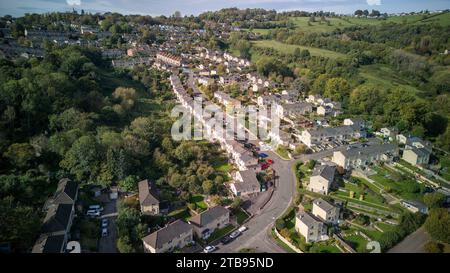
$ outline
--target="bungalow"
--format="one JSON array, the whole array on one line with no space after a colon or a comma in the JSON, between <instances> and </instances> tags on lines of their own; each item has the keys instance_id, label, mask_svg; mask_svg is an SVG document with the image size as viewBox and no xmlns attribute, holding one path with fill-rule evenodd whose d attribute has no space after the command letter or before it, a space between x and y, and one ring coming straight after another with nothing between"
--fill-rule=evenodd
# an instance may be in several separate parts
<instances>
[{"instance_id":1,"label":"bungalow","mask_svg":"<svg viewBox=\"0 0 450 273\"><path fill-rule=\"evenodd\" d=\"M339 166L345 168L343 169L348 169L367 166L377 161L388 161L392 160L396 156L398 156L398 147L393 144L378 144L365 147L353 148L348 149L344 151L340 151L334 152L332 160L335 163Z\"/></svg>"},{"instance_id":2,"label":"bungalow","mask_svg":"<svg viewBox=\"0 0 450 273\"><path fill-rule=\"evenodd\" d=\"M189 222L192 226L197 237L202 239L206 239L217 229L223 228L229 224L229 210L221 206L217 206L210 208L205 211L190 218Z\"/></svg>"},{"instance_id":3,"label":"bungalow","mask_svg":"<svg viewBox=\"0 0 450 273\"><path fill-rule=\"evenodd\" d=\"M321 198L313 200L313 205L312 214L317 217L330 224L338 224L339 220L340 212L340 208L329 202Z\"/></svg>"},{"instance_id":4,"label":"bungalow","mask_svg":"<svg viewBox=\"0 0 450 273\"><path fill-rule=\"evenodd\" d=\"M254 171L250 170L245 170L247 171L239 171L235 173L235 182L230 185L230 188L233 193L237 196L246 196L254 193L258 193L262 190L260 184L257 179Z\"/></svg>"},{"instance_id":5,"label":"bungalow","mask_svg":"<svg viewBox=\"0 0 450 273\"><path fill-rule=\"evenodd\" d=\"M143 238L143 244L145 253L163 253L171 251L177 248L182 248L184 247L193 241L193 229L192 225L190 225L180 220L178 220L160 229Z\"/></svg>"},{"instance_id":6,"label":"bungalow","mask_svg":"<svg viewBox=\"0 0 450 273\"><path fill-rule=\"evenodd\" d=\"M332 184L334 180L336 168L334 166L324 165L319 165L314 168L312 176L310 177L310 181L307 187L307 190L313 192L319 193L327 195Z\"/></svg>"},{"instance_id":7,"label":"bungalow","mask_svg":"<svg viewBox=\"0 0 450 273\"><path fill-rule=\"evenodd\" d=\"M315 242L324 240L328 239L327 232L327 228L325 224L320 219L308 212L302 210L296 217L295 226L295 230L305 238L306 243Z\"/></svg>"},{"instance_id":8,"label":"bungalow","mask_svg":"<svg viewBox=\"0 0 450 273\"><path fill-rule=\"evenodd\" d=\"M154 215L158 215L160 212L160 201L159 201L157 193L153 190L153 188L148 180L143 180L138 183L139 195L139 200L141 211L143 214Z\"/></svg>"}]
</instances>

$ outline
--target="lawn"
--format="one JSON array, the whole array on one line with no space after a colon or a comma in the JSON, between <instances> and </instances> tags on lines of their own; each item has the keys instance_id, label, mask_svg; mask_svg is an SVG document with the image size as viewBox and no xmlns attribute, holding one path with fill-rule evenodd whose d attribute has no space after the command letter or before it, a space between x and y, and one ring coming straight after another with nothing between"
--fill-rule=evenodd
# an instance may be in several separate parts
<instances>
[{"instance_id":1,"label":"lawn","mask_svg":"<svg viewBox=\"0 0 450 273\"><path fill-rule=\"evenodd\" d=\"M294 53L295 49L298 48L302 50L308 50L312 56L323 57L333 59L343 58L344 59L348 57L344 54L328 50L318 48L303 46L286 44L273 40L261 40L253 42L253 46L264 48L273 48L282 53L286 54L290 54Z\"/></svg>"},{"instance_id":2,"label":"lawn","mask_svg":"<svg viewBox=\"0 0 450 273\"><path fill-rule=\"evenodd\" d=\"M379 190L375 191L368 187L364 188L365 183L360 182L362 183L360 185L356 185L351 183L345 183L344 189L348 191L348 192L339 191L335 193L337 194L345 197L349 197L349 191L353 191L355 195L354 198L359 200L360 196L364 194L363 200L372 203L381 205L385 205L385 203L384 198L380 195L379 194Z\"/></svg>"},{"instance_id":3,"label":"lawn","mask_svg":"<svg viewBox=\"0 0 450 273\"><path fill-rule=\"evenodd\" d=\"M201 210L206 210L208 207L206 203L204 201L204 197L201 195L195 195L191 197L190 202L191 203L195 204L197 208L199 208Z\"/></svg>"},{"instance_id":4,"label":"lawn","mask_svg":"<svg viewBox=\"0 0 450 273\"><path fill-rule=\"evenodd\" d=\"M442 156L441 158L440 156L440 162L442 169L440 175L440 176L448 181L450 181L450 157L446 156Z\"/></svg>"},{"instance_id":5,"label":"lawn","mask_svg":"<svg viewBox=\"0 0 450 273\"><path fill-rule=\"evenodd\" d=\"M186 220L190 218L191 216L188 209L185 207L169 212L168 217L173 217L175 219L182 219Z\"/></svg>"},{"instance_id":6,"label":"lawn","mask_svg":"<svg viewBox=\"0 0 450 273\"><path fill-rule=\"evenodd\" d=\"M205 242L209 243L221 238L231 232L234 228L234 226L230 224L225 227L221 229L216 229Z\"/></svg>"},{"instance_id":7,"label":"lawn","mask_svg":"<svg viewBox=\"0 0 450 273\"><path fill-rule=\"evenodd\" d=\"M289 160L288 150L287 147L280 145L279 145L276 150L275 152L283 159Z\"/></svg>"},{"instance_id":8,"label":"lawn","mask_svg":"<svg viewBox=\"0 0 450 273\"><path fill-rule=\"evenodd\" d=\"M399 181L395 181L391 179L395 174L391 171L383 167L375 167L374 169L378 173L369 177L374 180L380 184L384 187L386 191L390 191L394 193L404 199L411 200L421 200L422 196L421 191L423 190L424 186L409 178Z\"/></svg>"},{"instance_id":9,"label":"lawn","mask_svg":"<svg viewBox=\"0 0 450 273\"><path fill-rule=\"evenodd\" d=\"M342 253L338 247L333 243L327 242L317 242L319 243L314 243L313 245L309 250L310 253Z\"/></svg>"},{"instance_id":10,"label":"lawn","mask_svg":"<svg viewBox=\"0 0 450 273\"><path fill-rule=\"evenodd\" d=\"M272 228L271 234L272 232L272 236L280 247L281 247L288 253L297 253L294 250L282 241L279 239L275 233L275 232Z\"/></svg>"},{"instance_id":11,"label":"lawn","mask_svg":"<svg viewBox=\"0 0 450 273\"><path fill-rule=\"evenodd\" d=\"M352 246L357 252L362 253L367 252L366 248L368 241L360 235L352 234L344 237L344 240L348 243L352 245Z\"/></svg>"},{"instance_id":12,"label":"lawn","mask_svg":"<svg viewBox=\"0 0 450 273\"><path fill-rule=\"evenodd\" d=\"M223 158L219 159L218 159L213 162L213 167L216 171L225 173L229 173L231 171L232 167L233 166L229 164L227 159Z\"/></svg>"},{"instance_id":13,"label":"lawn","mask_svg":"<svg viewBox=\"0 0 450 273\"><path fill-rule=\"evenodd\" d=\"M240 225L247 219L249 218L248 214L244 212L240 207L239 209L235 210L235 212L234 213L237 219L237 223Z\"/></svg>"}]
</instances>

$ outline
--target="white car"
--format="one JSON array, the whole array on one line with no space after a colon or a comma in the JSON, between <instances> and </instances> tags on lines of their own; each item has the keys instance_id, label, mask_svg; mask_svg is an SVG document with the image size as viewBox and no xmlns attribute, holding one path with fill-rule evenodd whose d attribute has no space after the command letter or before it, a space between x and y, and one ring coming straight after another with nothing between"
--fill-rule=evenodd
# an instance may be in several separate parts
<instances>
[{"instance_id":1,"label":"white car","mask_svg":"<svg viewBox=\"0 0 450 273\"><path fill-rule=\"evenodd\" d=\"M247 230L247 227L243 226L242 226L237 230L242 233L243 232Z\"/></svg>"},{"instance_id":2,"label":"white car","mask_svg":"<svg viewBox=\"0 0 450 273\"><path fill-rule=\"evenodd\" d=\"M205 253L210 253L216 250L216 247L214 246L206 246L203 251Z\"/></svg>"},{"instance_id":3,"label":"white car","mask_svg":"<svg viewBox=\"0 0 450 273\"><path fill-rule=\"evenodd\" d=\"M103 229L104 228L108 227L109 223L109 220L105 218L106 219L102 219L101 225Z\"/></svg>"},{"instance_id":4,"label":"white car","mask_svg":"<svg viewBox=\"0 0 450 273\"><path fill-rule=\"evenodd\" d=\"M88 216L96 217L100 216L101 212L100 214L100 211L96 210L88 210L86 214Z\"/></svg>"},{"instance_id":5,"label":"white car","mask_svg":"<svg viewBox=\"0 0 450 273\"><path fill-rule=\"evenodd\" d=\"M240 236L241 234L242 233L238 230L237 230L233 232L229 235L230 237L230 238L234 239Z\"/></svg>"},{"instance_id":6,"label":"white car","mask_svg":"<svg viewBox=\"0 0 450 273\"><path fill-rule=\"evenodd\" d=\"M103 228L102 231L102 237L104 237L108 236L108 232L107 228Z\"/></svg>"},{"instance_id":7,"label":"white car","mask_svg":"<svg viewBox=\"0 0 450 273\"><path fill-rule=\"evenodd\" d=\"M87 209L91 210L95 210L100 211L100 212L104 210L104 208L102 206L98 205L92 205Z\"/></svg>"}]
</instances>

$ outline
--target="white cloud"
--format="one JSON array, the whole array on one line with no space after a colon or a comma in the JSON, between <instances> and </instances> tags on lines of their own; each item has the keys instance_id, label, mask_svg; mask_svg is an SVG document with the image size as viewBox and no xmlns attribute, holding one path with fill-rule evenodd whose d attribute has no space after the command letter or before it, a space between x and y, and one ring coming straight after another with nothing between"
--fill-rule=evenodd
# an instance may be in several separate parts
<instances>
[{"instance_id":1,"label":"white cloud","mask_svg":"<svg viewBox=\"0 0 450 273\"><path fill-rule=\"evenodd\" d=\"M67 4L71 6L76 6L74 5L79 6L81 5L81 0L66 0Z\"/></svg>"},{"instance_id":2,"label":"white cloud","mask_svg":"<svg viewBox=\"0 0 450 273\"><path fill-rule=\"evenodd\" d=\"M381 5L381 0L367 0L367 4L371 6L377 5Z\"/></svg>"}]
</instances>

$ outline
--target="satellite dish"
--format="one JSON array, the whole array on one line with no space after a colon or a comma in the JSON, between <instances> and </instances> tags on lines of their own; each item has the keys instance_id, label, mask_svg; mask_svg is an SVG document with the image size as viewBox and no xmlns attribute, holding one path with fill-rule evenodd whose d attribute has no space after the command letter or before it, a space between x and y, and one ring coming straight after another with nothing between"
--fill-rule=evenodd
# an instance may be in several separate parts
<instances>
[{"instance_id":1,"label":"satellite dish","mask_svg":"<svg viewBox=\"0 0 450 273\"><path fill-rule=\"evenodd\" d=\"M71 241L67 243L66 249L68 253L81 253L81 246L79 242L77 241Z\"/></svg>"}]
</instances>

